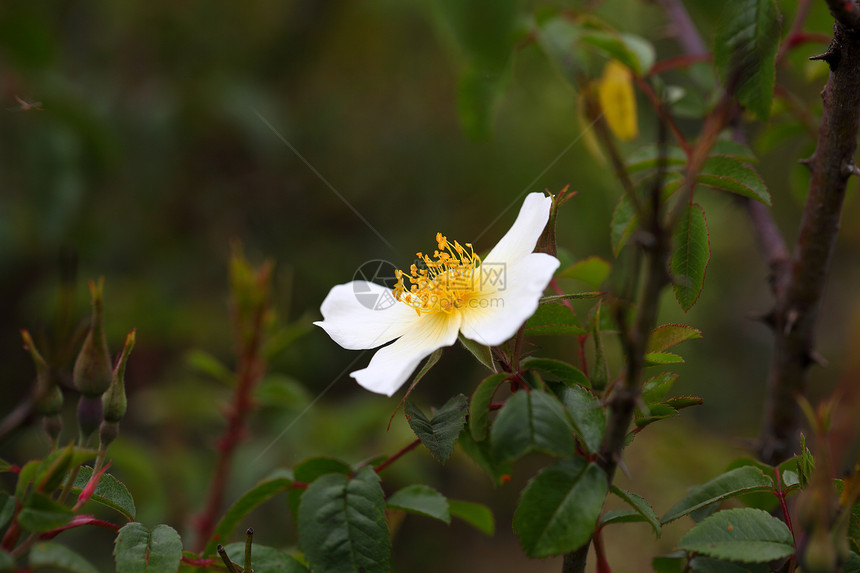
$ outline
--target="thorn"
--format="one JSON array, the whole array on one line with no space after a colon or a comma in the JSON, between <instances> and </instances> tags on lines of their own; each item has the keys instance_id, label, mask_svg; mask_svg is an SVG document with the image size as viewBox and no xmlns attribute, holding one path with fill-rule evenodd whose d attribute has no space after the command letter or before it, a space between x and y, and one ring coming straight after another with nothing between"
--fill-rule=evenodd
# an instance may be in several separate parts
<instances>
[{"instance_id":1,"label":"thorn","mask_svg":"<svg viewBox=\"0 0 860 573\"><path fill-rule=\"evenodd\" d=\"M814 161L815 157L815 153L809 157L804 159L802 159L798 160L798 163L805 166L810 172L813 170L812 165Z\"/></svg>"},{"instance_id":2,"label":"thorn","mask_svg":"<svg viewBox=\"0 0 860 573\"><path fill-rule=\"evenodd\" d=\"M852 175L860 175L860 169L850 159L842 164L841 173L844 177L849 177Z\"/></svg>"},{"instance_id":3,"label":"thorn","mask_svg":"<svg viewBox=\"0 0 860 573\"><path fill-rule=\"evenodd\" d=\"M792 332L800 316L800 314L796 309L792 309L787 312L785 326L784 331L784 335L788 335Z\"/></svg>"},{"instance_id":4,"label":"thorn","mask_svg":"<svg viewBox=\"0 0 860 573\"><path fill-rule=\"evenodd\" d=\"M762 323L771 329L774 329L776 323L775 318L775 314L773 310L761 313L750 313L747 317L751 319Z\"/></svg>"},{"instance_id":5,"label":"thorn","mask_svg":"<svg viewBox=\"0 0 860 573\"><path fill-rule=\"evenodd\" d=\"M620 457L617 461L617 466L628 479L632 479L629 470L626 465L624 461Z\"/></svg>"},{"instance_id":6,"label":"thorn","mask_svg":"<svg viewBox=\"0 0 860 573\"><path fill-rule=\"evenodd\" d=\"M810 362L822 367L828 367L829 363L826 358L817 352L813 350L808 353L808 358Z\"/></svg>"},{"instance_id":7,"label":"thorn","mask_svg":"<svg viewBox=\"0 0 860 573\"><path fill-rule=\"evenodd\" d=\"M832 41L828 48L824 53L810 57L809 60L824 60L829 66L831 71L836 71L836 70L841 59L841 52L834 41Z\"/></svg>"}]
</instances>

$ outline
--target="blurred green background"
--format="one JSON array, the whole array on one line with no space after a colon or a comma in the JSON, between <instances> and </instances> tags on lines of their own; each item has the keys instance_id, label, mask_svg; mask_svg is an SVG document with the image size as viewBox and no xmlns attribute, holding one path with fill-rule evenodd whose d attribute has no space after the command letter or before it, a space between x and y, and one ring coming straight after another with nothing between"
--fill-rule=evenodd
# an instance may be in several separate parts
<instances>
[{"instance_id":1,"label":"blurred green background","mask_svg":"<svg viewBox=\"0 0 860 573\"><path fill-rule=\"evenodd\" d=\"M131 411L112 450L113 471L129 484L145 524L166 522L185 532L202 501L231 388L200 371L207 354L233 367L226 265L232 240L241 242L251 261L276 260L275 307L300 337L272 359L251 436L239 454L228 497L231 501L275 467L291 466L309 455L339 455L351 462L395 451L413 439L401 418L385 430L398 400L367 394L346 375L371 357L340 349L320 330L310 326L329 287L349 281L363 262L377 258L408 266L416 251L431 248L437 230L485 252L508 229L526 191L559 190L568 184L578 192L559 217L560 243L577 259L595 254L612 261L607 224L621 191L606 161L589 149L577 111L577 95L534 44L524 40L513 55L489 135L476 139L464 132L458 107L458 81L466 63L442 1L374 0L355 2L307 0L142 2L9 0L0 5L0 342L4 363L3 414L28 393L33 371L17 330L28 327L44 346L55 336L62 281L75 281L73 321L88 319L87 279L105 275L108 344L117 353L127 330L138 329L127 378ZM749 316L769 310L768 275L743 211L725 194L700 191L710 224L712 257L702 298L686 316L668 294L661 322L683 321L703 330L705 339L686 344L676 393L701 395L706 405L642 434L629 452L630 489L648 497L660 514L690 485L710 478L758 432L770 346L770 333ZM497 490L460 454L442 468L421 450L394 465L385 478L390 491L413 480L430 484L451 497L488 503L497 513L497 534L490 539L459 524L450 527L409 516L395 538L395 566L402 571L557 571L559 560L528 561L510 530L510 517L522 484L544 460L535 457L518 467L511 483ZM816 119L827 67L805 61L825 46L805 43L791 52L777 75L796 100L794 109L777 99L770 126L752 125L750 140L774 199L774 215L791 242L797 229L807 177L796 161L814 150L814 137L798 118L798 109ZM838 381L859 374L846 358L857 345L857 288L858 205L852 185L819 333L830 368L814 370L812 395L827 396ZM593 13L619 30L640 34L654 43L660 60L680 54L658 5L630 0L515 4L524 15L547 8ZM439 406L454 392L470 394L482 373L461 348L448 352L412 396L422 406ZM619 571L641 570L653 554L672 549L672 530L656 545L645 525L627 525L610 535L610 559ZM283 546L295 543L285 501L278 499L251 518L261 543ZM31 428L0 444L1 457L17 463L45 453L45 440ZM100 530L66 534L72 545L85 538L102 560L110 560L111 535ZM625 153L654 141L655 120L640 96L640 138L621 146ZM707 39L719 6L702 1L687 4ZM831 23L823 2L814 4L807 29L828 34ZM471 31L478 42L493 26L490 11ZM573 352L574 343L562 341L547 344L559 357ZM681 117L680 126L692 136L700 125L695 117ZM694 91L685 71L664 78ZM786 30L796 3L781 1ZM642 561L631 560L630 543L642 549ZM714 83L706 64L698 75ZM24 111L18 99L41 105Z\"/></svg>"}]
</instances>

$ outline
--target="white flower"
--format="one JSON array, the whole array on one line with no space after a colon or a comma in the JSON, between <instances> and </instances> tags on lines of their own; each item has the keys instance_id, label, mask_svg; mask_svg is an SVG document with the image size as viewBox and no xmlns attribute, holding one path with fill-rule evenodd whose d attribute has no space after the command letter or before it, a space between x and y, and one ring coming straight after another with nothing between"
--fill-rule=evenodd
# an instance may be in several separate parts
<instances>
[{"instance_id":1,"label":"white flower","mask_svg":"<svg viewBox=\"0 0 860 573\"><path fill-rule=\"evenodd\" d=\"M467 338L488 346L496 346L511 338L537 308L539 300L560 262L551 255L532 252L548 221L553 199L540 193L531 193L526 198L513 226L483 260L475 254L470 243L462 246L437 233L438 249L432 257L418 253L422 268L412 264L409 273L397 272L398 284L393 290L367 281L355 281L333 287L321 305L323 320L314 323L324 329L335 342L349 350L371 349L395 340L376 352L367 367L350 374L365 389L391 396L409 377L421 360L439 348L455 344L459 331ZM362 302L374 294L383 297L395 296L392 304L380 309L369 308Z\"/></svg>"}]
</instances>

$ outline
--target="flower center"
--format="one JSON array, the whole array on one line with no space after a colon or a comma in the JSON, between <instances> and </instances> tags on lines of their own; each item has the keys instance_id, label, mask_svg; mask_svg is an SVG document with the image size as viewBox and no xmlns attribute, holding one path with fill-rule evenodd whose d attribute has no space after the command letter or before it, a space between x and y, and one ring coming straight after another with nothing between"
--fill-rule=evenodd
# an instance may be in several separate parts
<instances>
[{"instance_id":1,"label":"flower center","mask_svg":"<svg viewBox=\"0 0 860 573\"><path fill-rule=\"evenodd\" d=\"M475 253L471 244L466 242L465 248L456 241L450 243L441 233L437 233L436 238L438 248L431 257L420 252L416 255L423 264L421 269L415 264L411 265L408 275L400 270L396 270L395 274L398 281L392 293L396 299L413 307L419 315L423 313L441 312L451 313L465 306L477 291L480 274L480 257Z\"/></svg>"}]
</instances>

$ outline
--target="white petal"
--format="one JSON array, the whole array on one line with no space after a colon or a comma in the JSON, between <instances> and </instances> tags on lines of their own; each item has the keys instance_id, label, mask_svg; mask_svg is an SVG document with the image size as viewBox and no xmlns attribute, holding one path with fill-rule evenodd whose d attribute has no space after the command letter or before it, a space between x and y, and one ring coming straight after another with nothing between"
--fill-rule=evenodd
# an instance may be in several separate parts
<instances>
[{"instance_id":1,"label":"white petal","mask_svg":"<svg viewBox=\"0 0 860 573\"><path fill-rule=\"evenodd\" d=\"M530 193L526 198L513 225L503 237L483 260L492 263L512 263L532 252L548 221L553 200L541 193Z\"/></svg>"},{"instance_id":2,"label":"white petal","mask_svg":"<svg viewBox=\"0 0 860 573\"><path fill-rule=\"evenodd\" d=\"M332 339L344 348L351 350L371 349L382 345L400 336L415 325L420 317L412 307L394 299L391 289L366 281L354 281L333 287L321 305L321 311L324 320L313 323L324 329Z\"/></svg>"},{"instance_id":3,"label":"white petal","mask_svg":"<svg viewBox=\"0 0 860 573\"><path fill-rule=\"evenodd\" d=\"M421 360L439 348L452 345L456 341L461 321L460 315L456 313L451 314L439 313L421 315L420 321L395 342L377 351L366 368L349 374L362 386L368 390L390 396L396 392L415 370Z\"/></svg>"},{"instance_id":4,"label":"white petal","mask_svg":"<svg viewBox=\"0 0 860 573\"><path fill-rule=\"evenodd\" d=\"M560 263L555 257L542 253L532 253L512 264L506 265L504 280L495 291L486 290L482 297L472 299L462 312L463 316L462 332L467 338L488 346L496 346L511 338L525 321L535 313L539 300Z\"/></svg>"}]
</instances>

